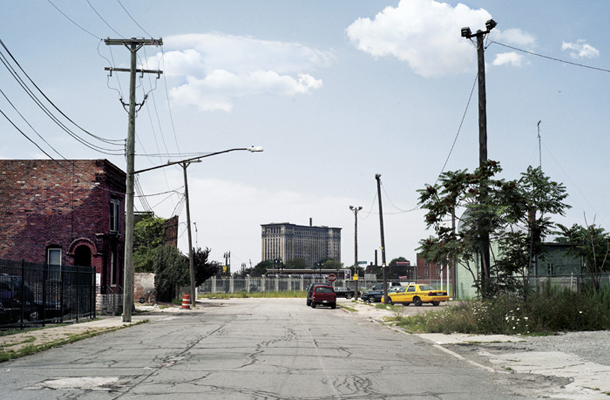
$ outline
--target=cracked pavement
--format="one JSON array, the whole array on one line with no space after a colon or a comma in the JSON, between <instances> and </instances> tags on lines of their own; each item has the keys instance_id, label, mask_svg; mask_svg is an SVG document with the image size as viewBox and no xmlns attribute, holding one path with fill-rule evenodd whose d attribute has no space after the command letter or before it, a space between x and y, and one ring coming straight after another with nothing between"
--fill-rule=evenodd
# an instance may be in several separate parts
<instances>
[{"instance_id":1,"label":"cracked pavement","mask_svg":"<svg viewBox=\"0 0 610 400\"><path fill-rule=\"evenodd\" d=\"M151 322L87 339L41 353L0 364L0 382L4 399L201 399L441 399L445 400L474 399L529 399L547 397L571 399L576 393L590 395L570 377L539 374L531 371L536 359L534 351L525 352L535 357L514 359L505 355L518 353L511 348L509 352L481 352L482 345L465 343L439 344L437 339L411 335L390 329L378 321L384 316L393 313L362 304L355 307L361 310L353 313L338 309L305 307L305 299L235 299L202 301L195 310L181 311L174 309L142 315ZM586 389L598 396L602 392ZM525 366L519 371L518 362Z\"/></svg>"}]
</instances>

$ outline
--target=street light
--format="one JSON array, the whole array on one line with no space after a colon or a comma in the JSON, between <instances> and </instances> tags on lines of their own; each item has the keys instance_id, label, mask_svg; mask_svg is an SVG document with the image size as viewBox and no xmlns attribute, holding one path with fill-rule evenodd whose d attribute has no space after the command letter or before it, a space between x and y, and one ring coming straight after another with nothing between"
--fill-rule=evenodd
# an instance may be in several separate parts
<instances>
[{"instance_id":1,"label":"street light","mask_svg":"<svg viewBox=\"0 0 610 400\"><path fill-rule=\"evenodd\" d=\"M358 248L357 231L358 221L357 217L358 211L362 210L362 206L355 207L351 205L348 207L353 211L355 219L354 238L354 275L358 275ZM354 296L356 301L358 298L358 279L355 282L355 289Z\"/></svg>"},{"instance_id":2,"label":"street light","mask_svg":"<svg viewBox=\"0 0 610 400\"><path fill-rule=\"evenodd\" d=\"M205 155L194 157L184 160L173 162L145 169L134 171L133 174L145 172L173 165L180 164L183 168L184 172L185 190L187 221L187 226L189 253L190 292L191 304L194 308L195 302L195 285L194 262L194 256L192 243L192 239L190 215L190 208L188 192L187 168L191 162L200 162L200 159L235 151L263 152L263 148L260 146L252 146L248 148L234 148L211 153ZM133 287L129 288L124 289L133 291Z\"/></svg>"},{"instance_id":3,"label":"street light","mask_svg":"<svg viewBox=\"0 0 610 400\"><path fill-rule=\"evenodd\" d=\"M478 75L479 118L479 166L482 168L488 160L487 141L486 91L485 66L484 52L485 50L484 42L484 38L497 24L492 18L485 23L486 31L478 30L473 34L469 28L461 28L461 36L468 39L476 36ZM482 245L481 254L481 285L483 289L483 297L487 298L487 285L490 278L490 244L489 233L484 230L481 236ZM482 184L481 191L481 198L487 197L487 188Z\"/></svg>"}]
</instances>

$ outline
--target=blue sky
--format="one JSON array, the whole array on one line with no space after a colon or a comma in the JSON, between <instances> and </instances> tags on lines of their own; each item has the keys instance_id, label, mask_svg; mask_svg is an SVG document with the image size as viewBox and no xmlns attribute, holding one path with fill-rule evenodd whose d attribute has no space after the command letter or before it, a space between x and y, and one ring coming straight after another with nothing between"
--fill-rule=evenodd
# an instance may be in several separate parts
<instances>
[{"instance_id":1,"label":"blue sky","mask_svg":"<svg viewBox=\"0 0 610 400\"><path fill-rule=\"evenodd\" d=\"M34 0L24 2L11 0L0 2L0 38L30 77L65 114L90 132L113 141L126 138L127 116L118 97L128 98L128 78L124 72L109 77L104 67L128 67L129 53L125 48L104 45L102 38L163 37L162 48L148 46L138 52L140 66L165 71L158 81L151 74L139 81L138 100L150 93L137 118L136 170L230 148L264 146L264 153L235 152L208 158L188 168L192 220L197 223L196 244L211 248L214 260L231 251L232 270L261 261L260 225L273 222L323 225L343 228L342 262L352 264L354 217L348 205L363 206L359 216L359 259L371 262L380 242L375 173L381 173L387 260L400 256L414 261L417 242L432 233L425 229L416 191L435 181L442 169L474 169L478 164L477 91L467 106L476 76L476 48L471 42L460 37L461 26L482 29L490 17L499 23L487 38L488 158L502 162L504 178L514 179L529 166L540 164L537 125L541 121L542 168L552 179L566 184L572 208L561 223L596 223L609 230L607 150L609 146L609 34L605 28L610 4L600 0L538 2L501 0L450 2L426 0L236 1ZM100 153L78 143L43 115L4 67L0 67L0 88L13 105L0 95L0 109L29 137L55 158L106 158L125 170L124 156ZM151 207L159 216L169 217L176 211L184 222L182 168L174 167L141 174L138 182L149 206L136 202L138 211ZM47 158L44 154L0 115L0 158ZM53 147L54 151L29 127L25 120ZM180 238L181 249L187 250L185 233ZM120 146L101 144L121 154Z\"/></svg>"}]
</instances>

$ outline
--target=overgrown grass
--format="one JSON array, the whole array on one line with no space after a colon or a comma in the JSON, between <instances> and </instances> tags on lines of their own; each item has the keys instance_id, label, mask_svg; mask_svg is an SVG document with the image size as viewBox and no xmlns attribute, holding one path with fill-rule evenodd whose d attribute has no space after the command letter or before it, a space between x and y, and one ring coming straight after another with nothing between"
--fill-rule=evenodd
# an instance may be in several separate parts
<instances>
[{"instance_id":1,"label":"overgrown grass","mask_svg":"<svg viewBox=\"0 0 610 400\"><path fill-rule=\"evenodd\" d=\"M250 292L250 293L243 291L244 292L226 293L221 293L199 294L198 298L218 299L239 298L306 298L307 292L305 291L293 291L271 292Z\"/></svg>"},{"instance_id":2,"label":"overgrown grass","mask_svg":"<svg viewBox=\"0 0 610 400\"><path fill-rule=\"evenodd\" d=\"M525 299L512 295L504 295L485 301L462 302L447 306L440 310L414 316L406 317L397 312L394 318L396 323L410 331L440 333L503 334L544 335L567 331L610 330L610 290L577 293L566 289L559 289L548 286L539 291L532 293Z\"/></svg>"}]
</instances>

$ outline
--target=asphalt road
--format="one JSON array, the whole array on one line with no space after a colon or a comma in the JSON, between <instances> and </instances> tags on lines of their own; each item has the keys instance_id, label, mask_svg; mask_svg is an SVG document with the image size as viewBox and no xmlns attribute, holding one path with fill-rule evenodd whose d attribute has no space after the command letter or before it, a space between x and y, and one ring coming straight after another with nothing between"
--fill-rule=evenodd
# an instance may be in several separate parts
<instances>
[{"instance_id":1,"label":"asphalt road","mask_svg":"<svg viewBox=\"0 0 610 400\"><path fill-rule=\"evenodd\" d=\"M186 313L164 313L151 316L151 322L85 340L0 365L0 399L345 399L412 399L425 400L492 399L496 400L537 398L536 392L561 382L524 382L517 376L499 376L448 355L425 339L391 330L363 316L337 309L305 307L305 299L235 299L228 301L210 301L202 308Z\"/></svg>"}]
</instances>

